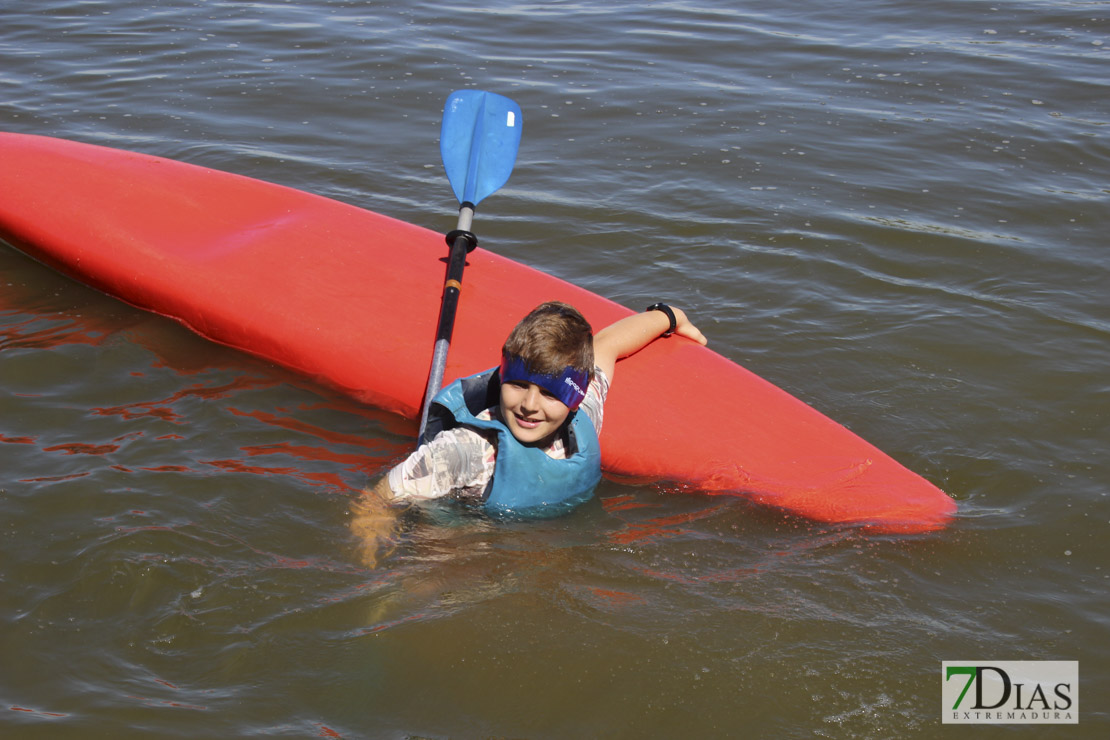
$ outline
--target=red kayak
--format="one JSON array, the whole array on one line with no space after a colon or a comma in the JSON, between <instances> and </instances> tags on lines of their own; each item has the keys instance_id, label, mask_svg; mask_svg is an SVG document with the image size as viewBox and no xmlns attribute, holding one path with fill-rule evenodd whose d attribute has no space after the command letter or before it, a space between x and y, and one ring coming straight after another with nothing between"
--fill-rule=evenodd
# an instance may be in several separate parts
<instances>
[{"instance_id":1,"label":"red kayak","mask_svg":"<svg viewBox=\"0 0 1110 740\"><path fill-rule=\"evenodd\" d=\"M343 203L258 180L152 156L46 137L0 133L0 239L74 278L140 308L172 318L201 335L300 372L368 404L417 420L432 353L447 253L444 235ZM672 336L619 363L601 434L604 471L620 479L678 482L683 490L738 495L818 521L854 523L889 532L923 532L943 526L955 512L955 502L944 492L813 408L715 352ZM597 329L632 312L610 300L480 248L470 253L444 382L494 366L507 331L538 302L557 298L575 305Z\"/></svg>"}]
</instances>

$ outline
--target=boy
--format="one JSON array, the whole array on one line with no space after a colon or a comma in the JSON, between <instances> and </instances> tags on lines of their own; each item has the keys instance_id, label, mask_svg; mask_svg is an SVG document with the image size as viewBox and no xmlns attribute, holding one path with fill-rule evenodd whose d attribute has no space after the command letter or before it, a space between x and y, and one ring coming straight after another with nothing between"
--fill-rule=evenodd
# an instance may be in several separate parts
<instances>
[{"instance_id":1,"label":"boy","mask_svg":"<svg viewBox=\"0 0 1110 740\"><path fill-rule=\"evenodd\" d=\"M593 336L590 325L576 309L565 303L547 302L530 312L511 332L502 349L501 366L453 383L435 395L426 430L415 452L388 473L356 503L352 530L362 538L367 562L373 564L378 546L390 539L398 510L390 504L453 496L483 504L487 509L528 513L560 513L588 499L600 478L600 456L597 440L602 424L604 403L618 359L634 354L657 338L675 333L705 345L706 339L681 310L657 303L643 313L623 318Z\"/></svg>"}]
</instances>

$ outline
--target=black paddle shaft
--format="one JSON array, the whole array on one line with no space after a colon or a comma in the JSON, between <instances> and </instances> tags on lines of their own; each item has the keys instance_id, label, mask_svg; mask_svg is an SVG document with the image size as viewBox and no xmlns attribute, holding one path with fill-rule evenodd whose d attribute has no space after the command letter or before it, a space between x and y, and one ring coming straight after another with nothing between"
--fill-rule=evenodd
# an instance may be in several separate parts
<instances>
[{"instance_id":1,"label":"black paddle shaft","mask_svg":"<svg viewBox=\"0 0 1110 740\"><path fill-rule=\"evenodd\" d=\"M460 227L447 234L447 240L450 250L431 366L422 409L418 440L422 440L427 422L431 399L439 390L442 382L461 289L461 281L466 262L466 255L477 246L477 238L466 228L471 222L473 211L473 205L466 202L460 210Z\"/></svg>"},{"instance_id":2,"label":"black paddle shaft","mask_svg":"<svg viewBox=\"0 0 1110 740\"><path fill-rule=\"evenodd\" d=\"M450 343L461 289L461 282L466 262L466 255L477 246L477 240L472 232L457 229L447 234L447 240L450 247L447 272L444 284L444 290L436 337L437 341L443 340Z\"/></svg>"}]
</instances>

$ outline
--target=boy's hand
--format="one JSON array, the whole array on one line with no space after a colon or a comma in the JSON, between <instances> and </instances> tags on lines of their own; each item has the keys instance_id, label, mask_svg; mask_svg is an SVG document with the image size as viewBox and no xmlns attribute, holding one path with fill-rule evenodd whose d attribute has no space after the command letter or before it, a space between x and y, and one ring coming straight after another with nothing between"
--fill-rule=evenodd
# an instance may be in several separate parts
<instances>
[{"instance_id":1,"label":"boy's hand","mask_svg":"<svg viewBox=\"0 0 1110 740\"><path fill-rule=\"evenodd\" d=\"M707 339L703 334L689 319L683 310L672 306L671 308L675 315L676 323L675 334L688 338L702 345L707 345Z\"/></svg>"},{"instance_id":2,"label":"boy's hand","mask_svg":"<svg viewBox=\"0 0 1110 740\"><path fill-rule=\"evenodd\" d=\"M364 491L351 507L352 518L349 526L353 534L360 539L359 548L362 561L368 568L376 568L381 558L388 555L396 544L396 536L399 514L399 509L391 505L392 491L383 496L383 484L388 492L388 481L384 477L375 488Z\"/></svg>"}]
</instances>

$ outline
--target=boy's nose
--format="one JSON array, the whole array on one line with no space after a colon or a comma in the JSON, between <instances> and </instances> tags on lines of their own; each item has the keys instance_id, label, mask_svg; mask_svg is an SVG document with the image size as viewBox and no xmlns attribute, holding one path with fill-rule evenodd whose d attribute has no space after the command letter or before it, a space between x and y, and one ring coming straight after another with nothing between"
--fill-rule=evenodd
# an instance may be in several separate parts
<instances>
[{"instance_id":1,"label":"boy's nose","mask_svg":"<svg viewBox=\"0 0 1110 740\"><path fill-rule=\"evenodd\" d=\"M530 386L521 403L522 407L528 410L536 410L539 408L540 396L540 391L537 385L530 385Z\"/></svg>"}]
</instances>

